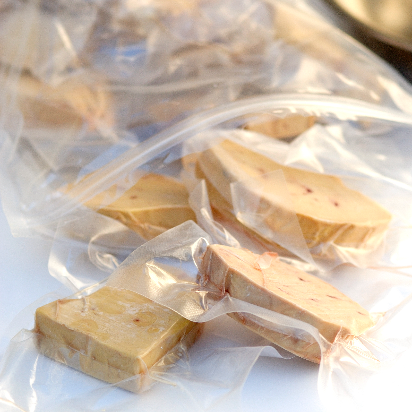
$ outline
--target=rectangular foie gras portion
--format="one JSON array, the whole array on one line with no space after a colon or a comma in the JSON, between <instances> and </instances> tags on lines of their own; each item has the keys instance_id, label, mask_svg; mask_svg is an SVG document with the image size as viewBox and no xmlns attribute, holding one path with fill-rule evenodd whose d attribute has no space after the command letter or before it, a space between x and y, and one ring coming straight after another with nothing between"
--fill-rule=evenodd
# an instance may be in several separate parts
<instances>
[{"instance_id":1,"label":"rectangular foie gras portion","mask_svg":"<svg viewBox=\"0 0 412 412\"><path fill-rule=\"evenodd\" d=\"M328 283L293 266L280 261L277 255L273 253L266 253L262 255L257 255L246 249L241 249L220 245L210 245L205 253L200 270L202 283L219 289L222 294L226 293L235 298L255 305L302 321L315 327L328 342L333 343L338 333L343 338L349 338L360 335L374 325L369 313L360 305L352 300ZM234 313L230 315L250 329L274 343L298 356L316 363L320 363L321 357L321 351L318 343L313 340L311 342L264 326L246 314Z\"/></svg>"},{"instance_id":2,"label":"rectangular foie gras portion","mask_svg":"<svg viewBox=\"0 0 412 412\"><path fill-rule=\"evenodd\" d=\"M35 315L35 331L38 337L37 341L40 352L53 359L61 362L94 377L136 393L146 388L150 382L147 371L161 359L166 365L176 359L182 346L188 348L195 342L202 329L202 324L191 322L173 311L131 291L104 286L88 296L78 299L60 299L38 308Z\"/></svg>"},{"instance_id":3,"label":"rectangular foie gras portion","mask_svg":"<svg viewBox=\"0 0 412 412\"><path fill-rule=\"evenodd\" d=\"M257 213L265 216L265 224L272 230L280 233L288 222L282 220L290 218L290 211L296 213L301 230L309 248L328 242L344 247L374 249L380 244L392 218L390 213L374 201L361 193L347 187L338 177L309 171L282 165L263 155L229 140L225 140L201 153L198 158L199 167L208 181L227 202L233 206L230 184L241 181L246 183L244 188L246 196L259 196L260 201ZM271 173L280 170L285 179L287 189L292 205L280 204L276 192L277 178ZM252 178L254 183L247 184Z\"/></svg>"},{"instance_id":4,"label":"rectangular foie gras portion","mask_svg":"<svg viewBox=\"0 0 412 412\"><path fill-rule=\"evenodd\" d=\"M153 173L148 173L139 178L139 180L116 199L108 204L105 204L105 199L114 199L120 187L115 185L95 196L86 202L86 206L102 214L117 220L136 232L145 240L149 240L170 229L188 220L195 220L196 216L189 204L189 194L185 186L178 180L169 176ZM67 190L73 189L72 184Z\"/></svg>"}]
</instances>

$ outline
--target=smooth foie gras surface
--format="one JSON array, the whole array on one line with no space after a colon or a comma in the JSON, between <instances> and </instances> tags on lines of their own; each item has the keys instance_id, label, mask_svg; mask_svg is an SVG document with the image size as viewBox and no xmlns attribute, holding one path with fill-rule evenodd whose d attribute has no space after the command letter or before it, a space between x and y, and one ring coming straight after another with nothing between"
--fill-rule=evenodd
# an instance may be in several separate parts
<instances>
[{"instance_id":1,"label":"smooth foie gras surface","mask_svg":"<svg viewBox=\"0 0 412 412\"><path fill-rule=\"evenodd\" d=\"M86 206L102 214L117 220L136 232L147 241L166 231L188 220L195 220L196 216L189 204L189 194L185 186L178 180L172 177L155 173L147 173L139 178L135 184L114 200L107 204L104 199L114 199L120 187L115 185L95 196L86 202ZM70 185L68 189L75 187Z\"/></svg>"},{"instance_id":2,"label":"smooth foie gras surface","mask_svg":"<svg viewBox=\"0 0 412 412\"><path fill-rule=\"evenodd\" d=\"M253 196L259 199L258 214L265 216L265 225L272 230L281 233L288 224L284 220L290 218L290 212L296 213L300 227L308 247L314 247L326 242L332 242L337 245L354 248L374 249L380 244L392 217L390 213L374 201L361 193L347 187L339 177L309 171L282 165L263 155L230 140L226 140L202 152L198 158L198 165L207 180L228 203L232 205L231 183L244 182L244 196ZM279 200L279 193L276 193L279 176L277 170L283 175L291 205L287 203L287 199Z\"/></svg>"},{"instance_id":3,"label":"smooth foie gras surface","mask_svg":"<svg viewBox=\"0 0 412 412\"><path fill-rule=\"evenodd\" d=\"M114 384L136 393L145 388L148 372L153 365L163 358L167 366L168 360L164 357L176 350L179 343L188 348L193 344L201 332L202 325L189 321L173 311L131 291L104 286L88 296L78 299L61 299L45 305L37 309L35 317L35 331L38 337L38 349L45 355L101 380ZM169 359L177 359L173 356Z\"/></svg>"},{"instance_id":4,"label":"smooth foie gras surface","mask_svg":"<svg viewBox=\"0 0 412 412\"><path fill-rule=\"evenodd\" d=\"M212 286L219 289L222 294L226 293L235 298L259 306L304 322L315 327L328 342L333 343L338 334L343 338L350 338L360 335L374 325L369 312L328 283L293 266L280 261L276 253L266 253L262 255L257 255L246 249L241 249L220 245L210 245L204 255L200 271L203 284ZM246 314L232 313L231 316L252 330L285 349L301 357L316 363L320 363L321 357L320 347L316 341L308 341L300 339L292 334L285 334L278 330L269 328Z\"/></svg>"},{"instance_id":5,"label":"smooth foie gras surface","mask_svg":"<svg viewBox=\"0 0 412 412\"><path fill-rule=\"evenodd\" d=\"M307 116L296 114L287 116L283 118L275 118L268 114L258 114L245 125L245 129L257 132L278 139L287 139L295 137L304 132L314 125L316 121L316 116Z\"/></svg>"},{"instance_id":6,"label":"smooth foie gras surface","mask_svg":"<svg viewBox=\"0 0 412 412\"><path fill-rule=\"evenodd\" d=\"M271 239L265 237L252 228L245 225L236 217L231 203L224 198L219 192L207 179L197 161L193 167L195 177L198 179L204 180L207 188L209 202L212 209L214 219L230 231L239 234L242 238L246 237L249 245L251 241L258 249L262 249L279 253L283 256L293 256L293 253L282 247Z\"/></svg>"}]
</instances>

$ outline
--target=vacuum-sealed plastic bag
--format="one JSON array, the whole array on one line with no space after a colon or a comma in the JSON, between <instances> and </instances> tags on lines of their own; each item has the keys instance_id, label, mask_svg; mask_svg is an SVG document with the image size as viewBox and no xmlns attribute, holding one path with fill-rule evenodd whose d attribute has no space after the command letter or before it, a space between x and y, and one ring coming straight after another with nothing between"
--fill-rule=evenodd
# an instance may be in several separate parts
<instances>
[{"instance_id":1,"label":"vacuum-sealed plastic bag","mask_svg":"<svg viewBox=\"0 0 412 412\"><path fill-rule=\"evenodd\" d=\"M0 35L5 42L17 16L24 9L27 25L5 50L15 50L0 56L2 85L0 171L2 202L13 233L19 236L41 235L54 238L48 271L77 295L75 303L67 292L56 304L79 305L80 316L100 316L100 310L88 297L90 292L113 288L138 294L195 324L204 324L204 332L189 349L180 345L149 367L142 362L143 376L124 375L120 367L95 359L91 344L69 349L68 340L49 337L45 345L38 342L45 329L33 328L34 310L27 310L27 319L0 362L0 402L30 410L172 410L224 410L241 405L240 393L250 370L261 354L297 366L294 379L299 380L301 364L290 355L315 348L316 373L320 398L327 410L366 408L387 402L383 388L389 384L402 401L408 392L394 387L394 375L409 366L410 224L411 175L408 155L411 151L410 86L388 66L314 14L306 14L282 0L169 2L96 1L49 5L44 2L8 2L2 7ZM349 299L351 308L361 307L350 319L366 318L373 323L357 329L347 325L329 336L320 326L299 315L298 304L284 290L289 312L247 301L247 294L231 296L231 291L200 276L203 254L211 243L258 255L251 267L262 275L260 286L265 286L267 272L275 261L307 274L295 283L305 282L307 276L325 289L334 288L340 293L325 293L335 315L336 301ZM151 389L136 395L118 387L124 380L141 381ZM87 333L97 329L91 320L80 322ZM133 326L147 322L149 315L133 318ZM99 342L112 335L107 330L99 335ZM108 383L95 377L118 376ZM316 306L317 295L306 298Z\"/></svg>"},{"instance_id":2,"label":"vacuum-sealed plastic bag","mask_svg":"<svg viewBox=\"0 0 412 412\"><path fill-rule=\"evenodd\" d=\"M304 2L289 2L280 0L206 1L168 3L154 0L148 2L104 1L57 3L53 6L40 0L25 2L7 2L0 11L2 48L1 78L3 94L1 107L3 127L7 133L2 138L2 177L12 189L3 198L13 233L20 235L32 235L42 231L31 219L39 213L52 213L41 202L52 203L59 194L59 188L101 168L132 148L145 149L140 144L160 133L159 139L171 135L178 122L197 114L193 122L200 121L202 112L251 97L291 94L352 97L356 101L373 103L383 107L409 112L411 88L396 72L316 14L307 12ZM293 121L277 125L277 136L296 134L313 124L317 108L311 107L309 117L297 115ZM279 118L299 110L294 103L283 105ZM260 112L256 106L256 122L261 124ZM251 119L248 127L254 127L255 120ZM17 19L22 13L27 19Z\"/></svg>"},{"instance_id":3,"label":"vacuum-sealed plastic bag","mask_svg":"<svg viewBox=\"0 0 412 412\"><path fill-rule=\"evenodd\" d=\"M40 353L37 345L45 332L34 329L23 331L13 339L3 360L0 375L2 398L18 407L39 411L51 409L68 410L79 405L84 409L132 410L137 407L148 408L167 402L167 410L185 410L188 406L195 406L199 410L219 410L241 406L240 394L246 377L259 356L275 356L289 363L292 355L247 331L245 319L251 319L266 330L285 335L292 342L307 342L310 346L319 345L321 356L318 378L319 396L326 410L335 410L337 396L341 401L338 408L349 407L354 410L371 410L368 405L386 400L387 391L370 391L387 383L398 369L402 369L410 351L410 329L406 320L410 315L409 295L412 285L409 277L379 270L362 270L348 266L339 268L325 276L321 273L307 276L344 294L352 305L359 305L370 320L369 326L358 336L345 335L344 327L330 343L310 321L299 317L298 312L285 314L264 308L265 303L253 304L232 296L234 289L219 290L220 286L199 280L205 275L206 251L211 244L209 236L192 222L187 222L146 243L132 253L106 281L82 292L78 298L79 316L94 316L98 326L103 307L91 299L96 289L102 291L106 288L121 294L138 294L170 309L191 321L204 323L203 334L189 351L180 353L166 369L161 363L143 375L157 383L142 394L133 394L117 387L127 382L121 381L114 385L89 376L90 370L82 368L84 374L69 366L76 361L76 356L64 356L64 350L56 362ZM103 336L107 330L93 324L90 318L87 323L89 333L102 343L107 341ZM270 261L267 254L256 258L256 269L269 276ZM143 323L132 327L150 328L153 319L147 311L135 316ZM63 327L66 321L63 305L73 301L60 298L61 312L55 313L56 319L60 317ZM119 311L120 307L111 305L106 301L110 316L122 316ZM343 304L335 299L329 298L330 314ZM225 314L239 314L240 322L234 323ZM307 300L315 295L300 296L304 308L307 304ZM33 311L27 314L26 326L33 322ZM91 339L88 347L91 355L96 345ZM72 340L68 339L63 343L69 351ZM54 329L55 339L63 332L58 329ZM132 315L131 306L126 306L127 316ZM400 394L399 402L408 394L404 392ZM72 325L71 334L80 327ZM290 283L290 292L297 286ZM273 399L273 405L282 400ZM274 288L268 284L263 288ZM81 356L89 356L83 351Z\"/></svg>"},{"instance_id":4,"label":"vacuum-sealed plastic bag","mask_svg":"<svg viewBox=\"0 0 412 412\"><path fill-rule=\"evenodd\" d=\"M408 267L411 177L404 165L409 148L409 116L372 105L362 105L352 100L336 99L334 113L329 109L331 98L305 99L295 96L246 100L201 114L126 152L98 170L85 173L77 179L56 188L53 197L33 205L32 218L26 221L24 230L37 227L38 232L57 234L56 239L78 239L91 245L100 243L99 230L106 239L112 231L131 229L135 232L133 243L128 240L123 246L116 240L113 245L112 260L119 262L134 248L163 232L188 220L195 220L217 243L247 247L259 253L270 249L283 257L301 261L318 268L332 268L342 263L349 263L359 267ZM308 128L296 137L275 138L270 130L255 129L260 118L256 113L265 113L264 124L295 122L296 115L289 115L293 108L302 118L311 118ZM92 275L89 282L84 278L79 285L89 285L99 280ZM88 223L79 223L77 232L71 229L78 218ZM393 168L381 169L385 163L394 164ZM120 222L119 230L114 228L114 221ZM110 240L106 252L110 255ZM278 112L271 115L269 109ZM36 210L41 205L41 214Z\"/></svg>"}]
</instances>

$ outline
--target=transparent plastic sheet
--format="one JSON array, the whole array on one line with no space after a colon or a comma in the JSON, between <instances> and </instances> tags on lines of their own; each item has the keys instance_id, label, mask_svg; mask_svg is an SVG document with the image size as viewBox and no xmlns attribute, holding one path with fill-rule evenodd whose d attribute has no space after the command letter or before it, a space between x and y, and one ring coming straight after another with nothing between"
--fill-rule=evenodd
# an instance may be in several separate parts
<instances>
[{"instance_id":1,"label":"transparent plastic sheet","mask_svg":"<svg viewBox=\"0 0 412 412\"><path fill-rule=\"evenodd\" d=\"M26 21L31 22L26 33L8 41L21 41L8 47L15 53L4 52L6 63L15 67L28 70L47 83L55 83L64 76L73 76L73 72L86 70L90 73L100 73L109 80L114 80L118 86L145 85L163 88L173 89L178 96L179 86L194 90L203 83L211 84L235 77L240 88L252 85L265 93L274 91L273 87L281 89L292 86L294 91L300 90L302 86L375 102L390 102L392 93L379 75L402 81L394 72L368 52L334 28L314 12L316 6L304 1L259 1L223 2L219 0L188 2L184 1L171 5L166 2L154 0L147 2L109 1L76 2L69 5L57 2L53 7L40 0L26 3L12 2L4 8L5 22L4 35L7 46L7 33L13 28L18 32L15 16L23 11L28 14ZM303 85L301 75L297 75L303 55L308 57L308 67L313 66L312 72L320 74ZM275 73L269 70L270 65L278 67L286 56L297 65L288 66L294 72L280 70ZM374 77L359 69L359 64L374 68ZM316 62L322 52L323 70ZM51 47L40 47L40 39ZM282 49L283 45L290 46L289 53ZM350 73L352 85L345 76ZM188 84L178 83L183 78ZM344 59L350 53L353 59ZM18 52L19 58L11 59ZM324 35L326 30L329 35L327 39ZM294 76L297 83L293 86ZM366 87L370 83L375 87Z\"/></svg>"},{"instance_id":2,"label":"transparent plastic sheet","mask_svg":"<svg viewBox=\"0 0 412 412\"><path fill-rule=\"evenodd\" d=\"M263 113L273 119L287 119L296 114L313 117L333 138L318 128L287 147L274 146L272 155L288 164L303 164L306 169L351 176L347 183L375 195L390 194L379 198L397 217L386 241L386 253L376 265L385 266L375 271L339 268L335 272L321 275L337 284L342 281L344 290L374 312L383 312L401 303L409 292L409 260L410 240L405 225L409 218L408 211L396 199L407 199L412 179L407 155L410 151L410 117L401 111L410 112L410 88L391 69L336 31L278 1L276 5L277 19L285 24L276 28L278 37L271 47L264 78L236 72L233 83L227 84L226 59L220 60L225 76L217 80L205 72L188 82L178 79L188 75L184 65L199 56L196 52L177 62L171 78L158 78L160 83L132 85L129 77L125 82L101 83L102 73L98 76L87 66L69 74L78 81L88 77L91 89L116 93L109 102L116 107L116 116L107 116L110 125L97 122L98 128L88 128L96 117L84 119L84 111L80 113L81 134L77 129L57 142L53 130L31 129L30 134L21 131L27 120L6 103L2 109L2 124L6 130L1 136L2 197L14 234L26 236L40 233L56 239L49 267L51 273L74 291L104 279L143 240L119 223L78 206L114 185L116 193L101 201L103 205L118 197L148 172L154 171L178 178L181 171L182 143L189 143L197 134L211 129L240 128ZM4 358L2 379L10 389L5 399L14 397L24 404L38 397L37 410L49 410L60 397L59 408L72 410L80 405L93 410L104 404L108 410L119 410L119 405L134 408L137 401L143 411L161 403L155 395L138 399L130 397L105 384L93 389L67 394L66 382L76 382L80 375L52 362L40 361L37 352L33 350L34 334L25 332L12 342L8 355ZM352 373L341 360L347 355L355 359L356 348L339 343L332 359L320 373L320 393L326 404L335 410L334 398L343 386L350 395L341 397L342 405L352 405L355 398L366 408L385 399L372 397L373 382L390 386L401 399L409 392L393 387L395 369L407 367L409 331L407 326L400 337L400 326L387 338L379 335L378 346L375 337L363 336L360 341L380 359L385 359L390 347L387 363L374 374L362 358L360 370ZM224 401L215 394L216 387L225 387L226 399L232 406L237 403L241 385L262 348L252 348L242 372L229 370L227 382L223 383L210 376L211 389L203 406L195 391L204 379L205 364L200 356L196 357L199 374L189 373L189 379L174 373L171 380L185 391L183 404L200 410L224 405ZM228 225L214 221L202 183L194 187L189 199L198 221L216 243L249 246L245 238ZM248 96L282 91L302 93L297 95L271 95L261 98L240 100L205 112L200 110ZM244 356L244 349L229 351L217 351L216 363ZM33 390L29 379L21 384L12 378L24 368L23 375L43 376L36 382L42 384ZM154 395L176 394L170 385L159 384L152 388ZM7 81L16 81L21 77L17 67L5 70ZM9 368L11 359L22 349L18 371ZM62 196L62 188L73 182L80 184L66 196ZM40 389L43 382L54 389L49 397ZM54 80L68 81L67 73L54 73ZM177 120L199 111L197 115L169 128ZM292 263L314 271L313 266L293 260ZM401 313L408 317L408 304L404 302ZM58 100L46 103L47 107L60 106ZM145 101L153 102L148 113L143 105ZM251 248L262 249L262 244L251 244ZM347 262L348 255L341 254L338 258ZM357 99L342 99L335 96L351 96ZM270 151L269 146L262 145L263 153ZM369 106L364 101L378 103Z\"/></svg>"},{"instance_id":3,"label":"transparent plastic sheet","mask_svg":"<svg viewBox=\"0 0 412 412\"><path fill-rule=\"evenodd\" d=\"M157 373L154 367L152 373L155 384L145 392L137 395L93 379L64 365L39 355L35 347L35 338L31 332L23 331L15 337L4 360L6 367L2 367L2 384L7 383L7 379L11 379L9 389L3 391L1 400L5 406L26 407L38 412L50 410L67 411L81 408L86 411L99 410L115 411L119 409L126 411L140 410L149 411L158 408L169 411L184 411L188 406L197 411L210 410L222 411L229 408L241 408L239 388L244 382L249 371L247 367L239 368L235 371L225 367L228 363L233 363L242 355L246 364L252 365L258 356L266 351L266 356L278 356L275 349L256 346L247 348L227 345L235 343L218 335L224 327L234 333L241 335L237 325L229 325L225 321L222 326L217 320L209 325L211 331L204 343L200 340L197 347L193 347L190 353L190 362L184 358L170 373ZM35 380L38 384L31 385L25 380L12 390L13 375L27 376L34 364L36 364ZM22 355L11 370L6 362L16 355L16 351ZM249 335L249 342L257 341L254 336ZM215 340L215 348L211 347L210 340ZM245 343L245 335L240 343ZM48 390L42 391L41 386ZM36 395L35 399L29 395Z\"/></svg>"},{"instance_id":4,"label":"transparent plastic sheet","mask_svg":"<svg viewBox=\"0 0 412 412\"><path fill-rule=\"evenodd\" d=\"M365 122L381 126L381 134L390 127L396 132L396 136L408 128L410 118L402 113L360 103L356 101L336 98L333 105L330 97L317 96L316 99L306 98L300 96L275 96L244 100L230 105L204 112L184 121L129 150L124 144L116 145L81 169L76 180L72 167L67 167L67 174L54 173L47 177L47 182L43 182L44 177L43 164L28 150L26 157L32 162L23 169L17 156L11 162L4 151L4 166L5 174L15 173L14 179L9 179L11 183L21 187L21 193L17 199L7 197L3 200L8 204L7 210L11 213L19 215L18 226L11 226L14 233L53 233L58 220L71 210L90 199L95 195L123 180L127 183L118 190L126 190L137 180L133 175L139 166L151 170L150 162L163 173L176 176L176 171L168 171L172 167L178 165L180 146L183 141L193 138L196 134L216 127L231 128L244 126L248 119L253 119L256 113L272 114L274 119L287 118L291 113L306 116L315 116L321 124L342 124L346 121L362 128ZM78 181L67 197L61 194L66 182L72 184ZM31 179L27 179L25 170L35 167ZM25 153L21 145L19 150Z\"/></svg>"},{"instance_id":5,"label":"transparent plastic sheet","mask_svg":"<svg viewBox=\"0 0 412 412\"><path fill-rule=\"evenodd\" d=\"M48 267L50 273L71 291L76 292L103 280L134 250L145 242L137 233L129 229L119 222L88 209L82 209L72 215L57 228L50 256Z\"/></svg>"},{"instance_id":6,"label":"transparent plastic sheet","mask_svg":"<svg viewBox=\"0 0 412 412\"><path fill-rule=\"evenodd\" d=\"M2 64L28 71L38 78L50 84L57 84L61 79L62 75L79 66L79 53L84 47L96 18L99 1L90 2L80 1L73 2L69 5L61 1L55 2L51 5L41 0L27 1L10 1L2 4L1 17L3 22L0 33L0 37L3 45L0 58Z\"/></svg>"},{"instance_id":7,"label":"transparent plastic sheet","mask_svg":"<svg viewBox=\"0 0 412 412\"><path fill-rule=\"evenodd\" d=\"M56 234L56 239L80 236L86 244L98 238L100 224L102 233L110 233L112 229L106 229L101 213L114 218L138 233L130 246L123 249L128 252L154 236L186 220L195 220L213 237L214 242L235 246L239 245L261 252L268 249L277 251L284 257L297 257L313 266L330 268L345 262L362 267L410 267L408 252L410 245L410 215L411 177L406 166L410 143L408 138L409 118L401 116L402 121L396 122L398 112L377 111L375 106L367 107L369 116L360 117L359 107L339 100L339 113L328 114L308 108L312 105L305 102L297 113L304 117L317 115L314 123L298 137L291 140L278 139L244 128L256 119L257 101L251 101L249 105L236 104L232 111L215 111L204 117L196 118L166 135L160 135L158 141L144 142L136 150L126 152L106 167L91 173L86 170L81 178L67 186L60 187L55 196L32 222L46 233ZM284 165L319 173L339 176L346 186L368 196L391 213L392 218L386 232L372 239L369 246L350 247L335 243L333 236L314 246L309 245L303 235L282 174L276 170L267 175L273 177L270 192L278 194L278 201L287 215L282 219L277 219L285 224L275 230L266 224L258 208L267 188L261 191L259 178L245 177L231 184L230 200L220 208L213 203L209 186L196 175L195 168L197 156L226 138ZM82 215L95 224L79 224L77 235L72 231L63 236L58 228L69 227ZM76 288L80 288L102 279L89 276L85 275ZM277 113L270 116L273 122L289 120L288 111L284 110L284 118ZM136 197L149 199L155 206L135 203ZM273 217L280 212L272 205L267 212ZM394 164L393 169L383 168L388 175L381 173L381 165ZM272 100L263 100L262 104L272 107ZM79 209L81 203L89 207ZM123 258L113 257L119 263ZM379 116L387 116L387 120L382 120ZM245 186L250 178L254 182ZM285 104L282 96L280 105Z\"/></svg>"},{"instance_id":8,"label":"transparent plastic sheet","mask_svg":"<svg viewBox=\"0 0 412 412\"><path fill-rule=\"evenodd\" d=\"M168 402L167 410L174 411L187 410L188 406L200 411L232 409L242 408L241 391L247 376L259 356L283 357L287 361L291 356L282 349L278 350L239 324L222 315L234 312L246 316L265 327L320 344L323 356L318 374L318 393L325 410L375 410L376 405L388 402L386 390L375 390L398 381L394 377L398 370L409 369L412 331L409 324L412 283L410 277L383 271L342 266L327 274L327 281L369 310L377 323L362 335L351 340L338 338L331 344L325 341L313 327L298 320L220 294L199 284L197 278L202 255L209 242L209 236L192 222L187 222L146 243L132 253L106 281L80 293L88 294L103 286L131 290L170 308L191 320L205 322L205 329L201 338L174 366L166 371L160 365L148 373L156 384L137 396L78 372L73 369L40 355L35 347L36 335L30 330L33 320L33 307L28 308L22 323L26 328L13 339L2 361L0 372L1 399L23 409L36 411L51 410L72 410L80 405L86 410L147 410L159 406L165 407L160 399L174 399L173 405ZM401 385L396 391L401 411L409 392Z\"/></svg>"},{"instance_id":9,"label":"transparent plastic sheet","mask_svg":"<svg viewBox=\"0 0 412 412\"><path fill-rule=\"evenodd\" d=\"M11 98L1 109L7 112L10 101L19 107L23 123L9 134L10 144L2 144L1 156L8 162L2 173L13 189L13 195L6 194L7 212L14 233L24 236L38 233L29 220L45 208L45 203L54 203L57 188L107 164L128 150L151 138L191 115L248 97L284 93L298 93L302 95L344 96L408 112L410 105L410 86L384 63L322 19L318 14L310 13L311 4L305 1L259 0L196 2L179 2L172 5L159 1L133 3L126 1L76 1L69 4L58 2L51 6L40 0L28 2L10 1L2 6L0 15L4 22L0 35L5 43L1 81ZM16 17L23 14L27 17L15 23ZM40 186L44 189L37 192L31 188ZM10 36L16 30L20 36ZM26 25L20 30L22 20Z\"/></svg>"},{"instance_id":10,"label":"transparent plastic sheet","mask_svg":"<svg viewBox=\"0 0 412 412\"><path fill-rule=\"evenodd\" d=\"M263 165L255 165L256 169L261 169L253 178L254 170L248 174L237 173L236 169L241 163L230 164L232 157L230 150L234 150L235 146L227 146L227 153L224 149L218 154L225 163L221 172L215 169L223 167L208 156L203 164L200 179L207 178L211 200L218 221L226 225L228 230L234 226L245 235L263 243L264 248L279 250L276 245L281 247L279 254L286 256L285 250L309 263L328 268L344 263L350 263L358 267L383 266L408 266L408 253L402 254L409 246L411 216L409 208L411 187L404 182L385 176L369 165L362 152L352 147L351 135L356 131L345 124L344 127L315 125L290 144L279 141L268 141L267 137L243 130L217 130L213 132L205 132L193 141L188 140L186 147L187 154L194 150L199 154L227 139L234 141L281 164L305 170L339 176L346 186L363 194L391 212L391 221L385 232L368 236L361 244L345 245L338 237L343 236L346 230L351 230L352 224L350 220L336 228L331 235L314 241L309 233L305 236L293 204L298 201L292 197L291 188L278 166L268 173L263 171ZM386 162L396 164L402 159L398 152L394 157L386 156ZM200 201L194 209L203 209L208 201ZM229 178L226 184L222 182L226 179L225 174L235 173L235 179ZM372 145L367 157L375 158ZM238 240L243 239L245 236L239 235ZM230 244L222 239L220 243ZM343 204L347 200L342 198Z\"/></svg>"}]
</instances>

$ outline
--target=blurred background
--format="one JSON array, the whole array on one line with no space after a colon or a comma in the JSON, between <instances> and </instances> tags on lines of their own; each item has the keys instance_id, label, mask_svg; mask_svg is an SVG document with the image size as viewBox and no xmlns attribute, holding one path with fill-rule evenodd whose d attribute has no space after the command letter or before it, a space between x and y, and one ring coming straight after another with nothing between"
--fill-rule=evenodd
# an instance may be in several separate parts
<instances>
[{"instance_id":1,"label":"blurred background","mask_svg":"<svg viewBox=\"0 0 412 412\"><path fill-rule=\"evenodd\" d=\"M325 0L326 11L343 30L394 66L408 81L412 81L412 0Z\"/></svg>"}]
</instances>

